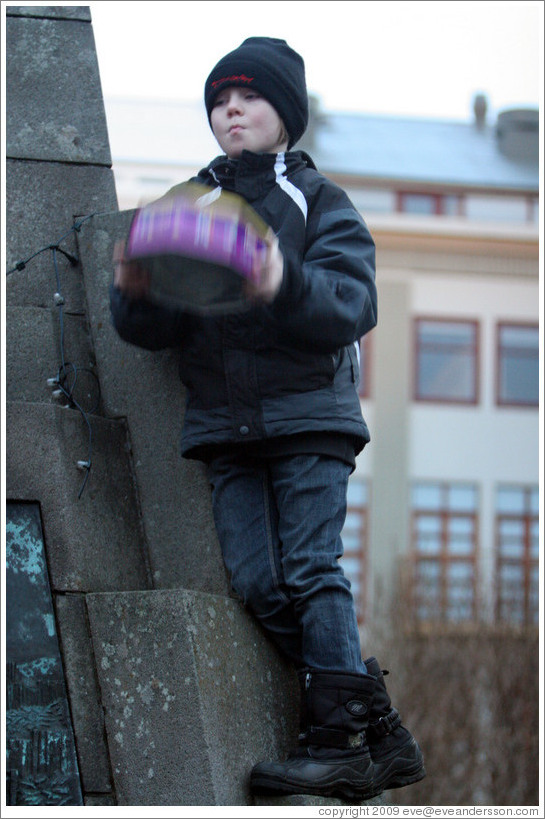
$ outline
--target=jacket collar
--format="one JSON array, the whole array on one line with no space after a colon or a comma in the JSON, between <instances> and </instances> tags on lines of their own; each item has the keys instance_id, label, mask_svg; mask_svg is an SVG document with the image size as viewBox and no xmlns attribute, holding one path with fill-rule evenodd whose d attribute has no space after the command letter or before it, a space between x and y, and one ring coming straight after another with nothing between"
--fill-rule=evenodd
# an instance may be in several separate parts
<instances>
[{"instance_id":1,"label":"jacket collar","mask_svg":"<svg viewBox=\"0 0 545 819\"><path fill-rule=\"evenodd\" d=\"M314 162L309 155L302 151L286 152L282 154L270 153L256 153L244 150L239 159L230 159L225 155L216 157L207 167L199 172L199 178L208 185L219 185L223 188L238 193L248 201L253 201L263 196L276 182L279 164L283 164L286 168L281 172L287 176L298 170L308 167L316 169Z\"/></svg>"}]
</instances>

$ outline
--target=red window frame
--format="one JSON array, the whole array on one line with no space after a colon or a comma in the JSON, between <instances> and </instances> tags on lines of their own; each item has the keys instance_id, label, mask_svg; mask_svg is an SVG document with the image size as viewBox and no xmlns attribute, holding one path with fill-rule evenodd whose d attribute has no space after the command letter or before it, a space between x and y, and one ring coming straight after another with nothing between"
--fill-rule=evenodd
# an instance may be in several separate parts
<instances>
[{"instance_id":1,"label":"red window frame","mask_svg":"<svg viewBox=\"0 0 545 819\"><path fill-rule=\"evenodd\" d=\"M443 404L476 406L480 400L479 386L480 382L480 322L474 319L469 319L435 316L416 316L413 321L414 335L413 348L414 352L413 361L414 370L413 375L413 387L412 394L414 402L425 403L439 403ZM472 346L473 377L472 394L470 398L463 397L459 398L437 394L421 394L419 388L419 376L421 361L421 353L423 345L420 339L420 328L424 323L450 325L465 325L474 327L473 341Z\"/></svg>"},{"instance_id":2,"label":"red window frame","mask_svg":"<svg viewBox=\"0 0 545 819\"><path fill-rule=\"evenodd\" d=\"M523 499L523 512L514 512L496 511L495 526L495 606L496 620L504 622L513 622L516 618L509 616L508 611L514 612L518 603L504 593L505 589L501 579L501 571L504 566L521 567L523 576L522 589L522 609L518 611L523 616L516 619L516 624L532 625L537 622L539 614L538 605L537 610L533 608L531 597L531 576L533 571L539 571L539 556L532 556L532 527L540 521L538 512L532 512L530 499L530 495L534 492L534 487L528 486L514 486L509 488L520 491ZM520 543L522 555L515 557L507 556L502 553L502 526L503 522L514 522L521 525L522 537Z\"/></svg>"},{"instance_id":3,"label":"red window frame","mask_svg":"<svg viewBox=\"0 0 545 819\"><path fill-rule=\"evenodd\" d=\"M496 334L496 405L500 407L529 408L536 408L539 404L539 397L534 401L515 401L502 398L502 353L506 346L502 344L501 334L504 328L524 329L539 330L539 325L535 322L511 321L502 321L497 323ZM529 348L519 348L520 355L534 355ZM539 362L539 340L536 354Z\"/></svg>"},{"instance_id":4,"label":"red window frame","mask_svg":"<svg viewBox=\"0 0 545 819\"><path fill-rule=\"evenodd\" d=\"M410 556L412 567L411 600L413 616L416 622L457 623L474 621L477 616L479 602L478 597L479 592L478 575L479 546L478 535L479 517L477 505L477 487L472 484L465 484L475 492L476 502L473 509L459 510L449 507L448 497L450 490L457 484L438 481L424 481L416 483L427 484L434 487L439 491L441 500L437 507L411 509L411 541ZM449 577L449 567L455 564L470 566L472 595L471 593L471 615L466 618L456 618L449 615L451 598L449 593L452 587ZM422 563L434 564L438 569L438 587L435 596L438 602L435 614L430 617L422 617L418 611L428 602L419 591L419 570ZM449 534L450 522L454 520L466 520L470 522L472 534L472 547L469 553L461 555L452 553L450 547L451 540ZM435 520L438 524L440 546L436 554L422 551L418 548L418 524L421 519Z\"/></svg>"},{"instance_id":5,"label":"red window frame","mask_svg":"<svg viewBox=\"0 0 545 819\"><path fill-rule=\"evenodd\" d=\"M446 200L450 197L457 199L456 217L461 217L465 216L465 201L463 196L459 194L446 194L434 192L403 190L396 190L396 211L400 213L405 213L409 215L421 215L440 216L447 215ZM420 197L428 199L433 205L431 213L427 214L421 214L406 208L406 202L408 197Z\"/></svg>"}]
</instances>

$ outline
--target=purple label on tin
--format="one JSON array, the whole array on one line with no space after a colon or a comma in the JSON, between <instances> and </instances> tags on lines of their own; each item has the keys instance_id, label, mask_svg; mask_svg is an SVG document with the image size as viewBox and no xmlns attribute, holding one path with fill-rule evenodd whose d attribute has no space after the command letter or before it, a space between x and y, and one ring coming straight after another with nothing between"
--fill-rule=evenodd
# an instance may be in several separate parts
<instances>
[{"instance_id":1,"label":"purple label on tin","mask_svg":"<svg viewBox=\"0 0 545 819\"><path fill-rule=\"evenodd\" d=\"M263 254L266 249L265 243L252 225L239 219L237 214L233 216L188 206L186 200L174 200L170 202L141 209L136 215L132 225L127 248L129 256L136 257L151 256L170 253L214 262L230 268L246 278L253 279L256 255Z\"/></svg>"}]
</instances>

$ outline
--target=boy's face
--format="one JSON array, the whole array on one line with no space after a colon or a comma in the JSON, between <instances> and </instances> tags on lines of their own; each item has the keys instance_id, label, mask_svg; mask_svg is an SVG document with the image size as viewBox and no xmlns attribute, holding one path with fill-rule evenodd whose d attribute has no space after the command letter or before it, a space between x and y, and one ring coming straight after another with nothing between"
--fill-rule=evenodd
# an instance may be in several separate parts
<instances>
[{"instance_id":1,"label":"boy's face","mask_svg":"<svg viewBox=\"0 0 545 819\"><path fill-rule=\"evenodd\" d=\"M286 150L288 140L281 120L273 106L257 92L243 87L227 87L218 94L213 106L210 119L214 135L224 153L231 158L238 158L244 149L258 153L274 153Z\"/></svg>"}]
</instances>

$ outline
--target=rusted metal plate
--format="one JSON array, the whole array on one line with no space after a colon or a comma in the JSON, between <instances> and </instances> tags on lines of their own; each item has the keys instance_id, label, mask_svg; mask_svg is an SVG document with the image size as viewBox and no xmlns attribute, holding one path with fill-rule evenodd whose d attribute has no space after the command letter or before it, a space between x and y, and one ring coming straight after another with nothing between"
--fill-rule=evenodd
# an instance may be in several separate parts
<instances>
[{"instance_id":1,"label":"rusted metal plate","mask_svg":"<svg viewBox=\"0 0 545 819\"><path fill-rule=\"evenodd\" d=\"M7 503L6 508L6 763L7 782L6 795L8 805L83 805L77 759L48 575L39 507L35 504Z\"/></svg>"}]
</instances>

